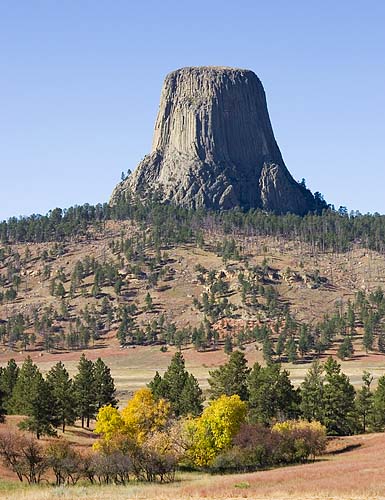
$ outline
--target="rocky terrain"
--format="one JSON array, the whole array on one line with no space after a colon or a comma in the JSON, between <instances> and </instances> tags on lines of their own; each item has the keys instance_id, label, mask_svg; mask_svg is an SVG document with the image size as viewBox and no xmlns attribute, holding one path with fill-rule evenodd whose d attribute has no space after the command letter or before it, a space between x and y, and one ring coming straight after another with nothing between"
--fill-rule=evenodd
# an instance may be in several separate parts
<instances>
[{"instance_id":1,"label":"rocky terrain","mask_svg":"<svg viewBox=\"0 0 385 500\"><path fill-rule=\"evenodd\" d=\"M152 150L139 165L134 173L116 187L110 202L115 203L123 196L129 194L144 199L156 196L159 200L190 208L229 209L236 207L248 209L257 207L278 213L292 212L298 214L304 214L317 208L312 193L293 179L286 167L272 130L263 87L258 77L250 70L219 67L188 67L170 73L165 79L161 95L160 105L154 133Z\"/></svg>"}]
</instances>

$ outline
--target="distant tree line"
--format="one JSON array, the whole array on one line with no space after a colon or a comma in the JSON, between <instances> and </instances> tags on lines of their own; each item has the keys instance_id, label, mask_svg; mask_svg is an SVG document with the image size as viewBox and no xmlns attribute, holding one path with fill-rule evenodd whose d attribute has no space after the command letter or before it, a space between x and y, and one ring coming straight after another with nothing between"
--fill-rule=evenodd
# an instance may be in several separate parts
<instances>
[{"instance_id":1,"label":"distant tree line","mask_svg":"<svg viewBox=\"0 0 385 500\"><path fill-rule=\"evenodd\" d=\"M283 237L310 244L314 251L328 251L343 252L349 250L353 244L358 243L367 248L381 252L385 251L385 216L378 214L361 214L357 211L348 213L344 206L337 210L327 205L323 200L322 195L318 194L319 207L315 213L310 213L302 217L291 214L277 215L257 210L245 212L236 209L231 211L215 212L200 210L196 211L158 203L156 197L144 204L131 198L122 198L116 205L100 204L94 206L87 204L66 209L55 208L46 215L34 215L18 218L14 217L0 223L0 241L4 243L25 242L65 241L67 239L91 238L90 229L103 229L105 222L109 220L132 220L140 224L150 225L152 229L152 238L155 244L165 246L179 242L195 241L201 244L204 240L204 232L209 228L215 228L229 234L234 232L246 235Z\"/></svg>"}]
</instances>

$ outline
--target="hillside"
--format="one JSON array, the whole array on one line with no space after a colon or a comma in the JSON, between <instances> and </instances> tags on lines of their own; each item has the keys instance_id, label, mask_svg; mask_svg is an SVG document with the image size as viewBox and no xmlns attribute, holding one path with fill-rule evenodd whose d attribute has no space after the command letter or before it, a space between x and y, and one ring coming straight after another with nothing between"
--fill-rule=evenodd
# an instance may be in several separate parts
<instances>
[{"instance_id":1,"label":"hillside","mask_svg":"<svg viewBox=\"0 0 385 500\"><path fill-rule=\"evenodd\" d=\"M244 348L250 361L271 357L289 365L294 382L301 380L312 358L336 353L346 338L354 347L341 356L345 370L355 384L359 383L362 369L367 368L378 377L382 372L384 346L382 336L385 301L378 289L385 281L385 256L372 247L381 247L381 240L352 239L348 246L338 235L347 233L346 227L337 233L336 241L328 246L324 235L316 231L311 238L293 234L295 228L284 234L259 234L238 223L218 222L209 215L199 222L199 214L193 219L172 220L173 215L142 218L134 216L75 227L67 235L40 237L41 242L34 242L37 237L4 237L0 250L0 318L1 364L14 356L18 362L30 355L44 370L61 358L72 371L82 351L92 358L101 356L110 363L119 389L127 391L142 385L152 377L155 369L165 370L175 349L182 347L188 366L204 386L210 368L225 361L224 346ZM321 216L313 223L319 227L327 221L327 216ZM275 218L283 225L289 216ZM59 230L64 219L60 219L55 227Z\"/></svg>"}]
</instances>

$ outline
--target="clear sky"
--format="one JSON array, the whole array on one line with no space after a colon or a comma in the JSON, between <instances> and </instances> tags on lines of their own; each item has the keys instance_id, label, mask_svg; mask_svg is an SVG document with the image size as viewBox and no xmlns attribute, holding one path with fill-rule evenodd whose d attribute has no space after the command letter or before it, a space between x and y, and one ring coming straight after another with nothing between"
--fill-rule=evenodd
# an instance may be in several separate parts
<instances>
[{"instance_id":1,"label":"clear sky","mask_svg":"<svg viewBox=\"0 0 385 500\"><path fill-rule=\"evenodd\" d=\"M297 181L304 177L311 190L322 192L329 202L363 212L385 212L385 2L378 0L301 0L198 0L186 2L182 0L0 0L0 219L14 215L45 213L51 208L107 201L122 171L133 170L142 157L149 152L163 78L171 70L190 65L225 65L252 69L261 79L265 87L273 129L287 166Z\"/></svg>"}]
</instances>

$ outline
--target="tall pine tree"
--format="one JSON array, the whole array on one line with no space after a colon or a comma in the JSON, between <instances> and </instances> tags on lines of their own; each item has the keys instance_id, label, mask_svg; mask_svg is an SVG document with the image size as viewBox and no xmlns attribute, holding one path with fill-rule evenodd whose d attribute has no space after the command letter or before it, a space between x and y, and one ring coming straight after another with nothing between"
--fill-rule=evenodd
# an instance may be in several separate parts
<instances>
[{"instance_id":1,"label":"tall pine tree","mask_svg":"<svg viewBox=\"0 0 385 500\"><path fill-rule=\"evenodd\" d=\"M55 364L48 373L46 379L49 386L55 402L56 412L59 425L61 425L64 434L66 425L71 425L75 422L76 416L76 401L72 382L67 371L62 362Z\"/></svg>"},{"instance_id":2,"label":"tall pine tree","mask_svg":"<svg viewBox=\"0 0 385 500\"><path fill-rule=\"evenodd\" d=\"M358 427L359 432L365 433L372 419L373 413L373 394L370 387L373 380L373 376L368 372L364 371L362 378L363 384L361 388L357 393L355 402L357 415Z\"/></svg>"},{"instance_id":3,"label":"tall pine tree","mask_svg":"<svg viewBox=\"0 0 385 500\"><path fill-rule=\"evenodd\" d=\"M98 410L102 407L107 405L111 405L113 407L117 407L118 402L115 396L116 391L113 378L112 379L110 368L105 364L101 358L98 358L94 364L94 385L96 408Z\"/></svg>"},{"instance_id":4,"label":"tall pine tree","mask_svg":"<svg viewBox=\"0 0 385 500\"><path fill-rule=\"evenodd\" d=\"M196 379L193 375L188 373L185 368L185 363L182 353L179 351L174 355L168 368L165 373L163 379L157 371L153 380L149 383L149 387L156 399L164 398L170 402L172 410L175 416L189 415L197 415L201 413L203 400L202 392Z\"/></svg>"},{"instance_id":5,"label":"tall pine tree","mask_svg":"<svg viewBox=\"0 0 385 500\"><path fill-rule=\"evenodd\" d=\"M349 435L354 428L355 392L354 388L351 384L349 379L345 374L341 372L341 366L330 356L324 365L325 373L322 404L323 408L323 419L322 423L326 426L329 434L334 435Z\"/></svg>"},{"instance_id":6,"label":"tall pine tree","mask_svg":"<svg viewBox=\"0 0 385 500\"><path fill-rule=\"evenodd\" d=\"M215 370L209 372L210 376L208 380L210 387L209 391L211 399L216 399L223 395L230 396L236 394L244 401L247 401L249 396L248 392L247 379L250 370L247 366L247 361L244 354L239 351L235 351L230 354L228 362Z\"/></svg>"},{"instance_id":7,"label":"tall pine tree","mask_svg":"<svg viewBox=\"0 0 385 500\"><path fill-rule=\"evenodd\" d=\"M74 379L73 385L76 402L77 415L81 420L82 427L84 428L85 422L88 428L91 420L95 417L97 405L95 398L95 387L94 366L92 361L87 359L83 353L78 364L78 372Z\"/></svg>"},{"instance_id":8,"label":"tall pine tree","mask_svg":"<svg viewBox=\"0 0 385 500\"><path fill-rule=\"evenodd\" d=\"M36 395L38 384L41 380L42 376L36 364L33 363L31 358L28 356L22 365L12 392L12 395L7 404L8 413L23 415L30 415L32 402Z\"/></svg>"},{"instance_id":9,"label":"tall pine tree","mask_svg":"<svg viewBox=\"0 0 385 500\"><path fill-rule=\"evenodd\" d=\"M3 393L3 400L4 406L7 410L9 400L11 399L14 387L17 381L18 376L20 370L16 363L12 357L8 362L6 367L2 369L0 380L0 389Z\"/></svg>"},{"instance_id":10,"label":"tall pine tree","mask_svg":"<svg viewBox=\"0 0 385 500\"><path fill-rule=\"evenodd\" d=\"M323 393L323 368L319 360L315 360L305 376L305 378L300 387L301 400L300 407L301 412L304 418L310 421L316 421L323 422L323 407L322 403Z\"/></svg>"},{"instance_id":11,"label":"tall pine tree","mask_svg":"<svg viewBox=\"0 0 385 500\"><path fill-rule=\"evenodd\" d=\"M27 416L29 417L19 424L20 429L25 429L36 434L37 439L44 435L53 436L57 434L55 428L60 423L56 412L55 399L48 384L41 375L37 378L36 389L30 403Z\"/></svg>"},{"instance_id":12,"label":"tall pine tree","mask_svg":"<svg viewBox=\"0 0 385 500\"><path fill-rule=\"evenodd\" d=\"M289 373L285 370L281 370L280 364L271 364L265 367L255 363L248 378L249 396L249 407L251 419L254 421L269 425L273 419L283 419L294 418L298 416L298 406L299 400L298 393L294 388L289 378Z\"/></svg>"}]
</instances>

